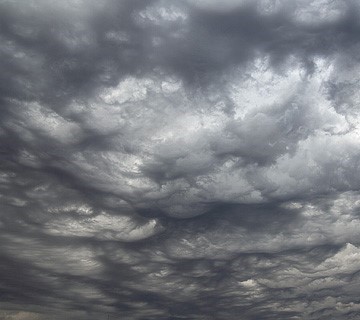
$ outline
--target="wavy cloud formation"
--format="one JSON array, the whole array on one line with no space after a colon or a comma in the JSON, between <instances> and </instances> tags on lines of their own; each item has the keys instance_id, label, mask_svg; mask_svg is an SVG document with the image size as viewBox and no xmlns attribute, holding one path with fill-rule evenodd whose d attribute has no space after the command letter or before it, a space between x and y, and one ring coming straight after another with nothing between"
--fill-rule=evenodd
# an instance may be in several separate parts
<instances>
[{"instance_id":1,"label":"wavy cloud formation","mask_svg":"<svg viewBox=\"0 0 360 320\"><path fill-rule=\"evenodd\" d=\"M354 0L303 0L295 1L241 0L133 1L88 1L0 0L0 68L0 200L0 318L5 319L98 319L107 315L112 319L326 319L358 319L360 312L359 292L360 248L360 178L359 49L360 45L359 4Z\"/></svg>"}]
</instances>

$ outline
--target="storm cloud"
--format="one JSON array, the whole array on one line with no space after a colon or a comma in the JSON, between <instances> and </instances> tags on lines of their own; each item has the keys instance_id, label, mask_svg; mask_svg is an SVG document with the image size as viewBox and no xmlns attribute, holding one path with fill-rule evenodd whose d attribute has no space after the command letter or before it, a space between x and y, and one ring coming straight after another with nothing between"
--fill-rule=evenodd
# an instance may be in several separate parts
<instances>
[{"instance_id":1,"label":"storm cloud","mask_svg":"<svg viewBox=\"0 0 360 320\"><path fill-rule=\"evenodd\" d=\"M360 94L360 4L354 0L224 0L145 1L135 0L26 0L0 0L0 318L8 320L85 319L225 319L360 319L360 285Z\"/></svg>"}]
</instances>

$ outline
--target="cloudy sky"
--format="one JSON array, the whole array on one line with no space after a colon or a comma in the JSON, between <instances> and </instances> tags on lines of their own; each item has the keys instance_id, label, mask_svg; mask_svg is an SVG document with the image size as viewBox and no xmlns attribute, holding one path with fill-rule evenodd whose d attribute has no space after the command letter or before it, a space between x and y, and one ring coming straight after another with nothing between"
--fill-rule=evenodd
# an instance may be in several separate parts
<instances>
[{"instance_id":1,"label":"cloudy sky","mask_svg":"<svg viewBox=\"0 0 360 320\"><path fill-rule=\"evenodd\" d=\"M314 319L359 319L360 315L360 82L360 2L356 0L62 0L0 0L0 320L87 320L110 319L134 320L177 319L211 320Z\"/></svg>"}]
</instances>

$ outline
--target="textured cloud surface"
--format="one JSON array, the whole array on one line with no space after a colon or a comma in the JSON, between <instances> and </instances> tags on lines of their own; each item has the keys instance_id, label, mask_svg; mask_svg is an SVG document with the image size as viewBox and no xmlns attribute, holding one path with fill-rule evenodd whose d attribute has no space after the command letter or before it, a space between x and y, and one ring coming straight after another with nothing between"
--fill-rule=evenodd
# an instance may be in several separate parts
<instances>
[{"instance_id":1,"label":"textured cloud surface","mask_svg":"<svg viewBox=\"0 0 360 320\"><path fill-rule=\"evenodd\" d=\"M360 77L360 4L354 0L256 0L186 0L182 1L96 0L0 0L0 320L113 319L360 319Z\"/></svg>"}]
</instances>

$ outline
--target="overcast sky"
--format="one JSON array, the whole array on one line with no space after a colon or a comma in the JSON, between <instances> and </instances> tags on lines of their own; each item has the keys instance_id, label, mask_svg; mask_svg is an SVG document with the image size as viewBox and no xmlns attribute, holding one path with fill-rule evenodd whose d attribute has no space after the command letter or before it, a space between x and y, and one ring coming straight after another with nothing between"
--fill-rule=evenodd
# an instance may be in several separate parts
<instances>
[{"instance_id":1,"label":"overcast sky","mask_svg":"<svg viewBox=\"0 0 360 320\"><path fill-rule=\"evenodd\" d=\"M360 319L360 311L360 2L356 0L147 0L0 0L0 320L91 320L108 319L136 320L175 319L216 320Z\"/></svg>"}]
</instances>

